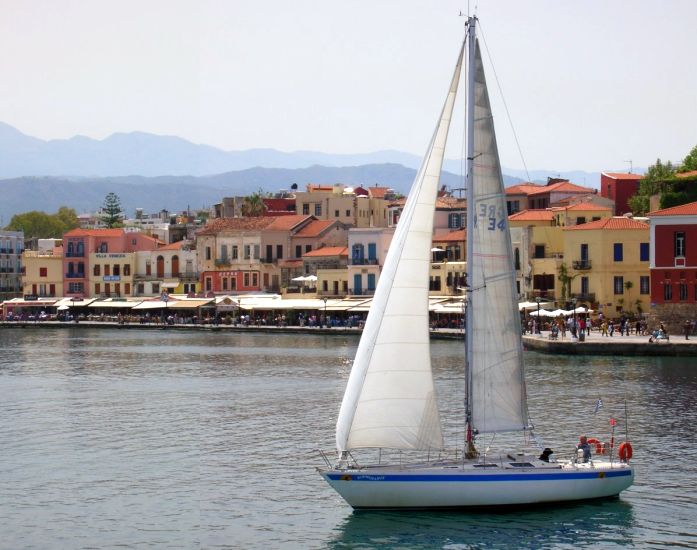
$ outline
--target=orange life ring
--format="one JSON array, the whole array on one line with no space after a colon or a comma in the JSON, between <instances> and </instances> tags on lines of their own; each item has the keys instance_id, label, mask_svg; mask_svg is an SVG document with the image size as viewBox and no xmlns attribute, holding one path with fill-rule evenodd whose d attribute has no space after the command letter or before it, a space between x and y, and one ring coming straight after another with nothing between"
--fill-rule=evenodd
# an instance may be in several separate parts
<instances>
[{"instance_id":1,"label":"orange life ring","mask_svg":"<svg viewBox=\"0 0 697 550\"><path fill-rule=\"evenodd\" d=\"M618 454L621 460L627 462L631 459L633 455L633 451L632 446L630 442L622 442L619 446L618 450Z\"/></svg>"},{"instance_id":2,"label":"orange life ring","mask_svg":"<svg viewBox=\"0 0 697 550\"><path fill-rule=\"evenodd\" d=\"M590 445L594 445L595 447L595 454L602 454L603 450L603 444L596 438L588 438L586 442Z\"/></svg>"}]
</instances>

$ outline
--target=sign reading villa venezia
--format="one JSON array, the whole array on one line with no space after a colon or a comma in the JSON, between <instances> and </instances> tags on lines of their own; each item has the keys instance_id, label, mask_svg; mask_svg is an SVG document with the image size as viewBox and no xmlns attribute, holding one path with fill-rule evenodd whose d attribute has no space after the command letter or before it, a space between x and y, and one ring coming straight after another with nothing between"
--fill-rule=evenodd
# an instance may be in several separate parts
<instances>
[{"instance_id":1,"label":"sign reading villa venezia","mask_svg":"<svg viewBox=\"0 0 697 550\"><path fill-rule=\"evenodd\" d=\"M112 259L125 258L128 256L124 253L96 253L94 258L105 259Z\"/></svg>"}]
</instances>

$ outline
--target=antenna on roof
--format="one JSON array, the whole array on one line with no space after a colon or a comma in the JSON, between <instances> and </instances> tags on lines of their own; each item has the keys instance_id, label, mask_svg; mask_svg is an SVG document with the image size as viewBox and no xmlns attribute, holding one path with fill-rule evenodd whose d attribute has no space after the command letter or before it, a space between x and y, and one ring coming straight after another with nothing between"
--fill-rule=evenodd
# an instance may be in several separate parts
<instances>
[{"instance_id":1,"label":"antenna on roof","mask_svg":"<svg viewBox=\"0 0 697 550\"><path fill-rule=\"evenodd\" d=\"M631 159L630 160L626 160L622 162L629 163L630 167L629 169L629 173L631 174L633 170L633 163Z\"/></svg>"}]
</instances>

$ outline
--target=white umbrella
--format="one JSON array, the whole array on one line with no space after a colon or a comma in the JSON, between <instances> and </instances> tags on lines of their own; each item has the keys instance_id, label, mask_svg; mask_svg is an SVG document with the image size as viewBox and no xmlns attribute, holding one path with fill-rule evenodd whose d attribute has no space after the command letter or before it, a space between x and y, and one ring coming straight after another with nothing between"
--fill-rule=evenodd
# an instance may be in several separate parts
<instances>
[{"instance_id":1,"label":"white umbrella","mask_svg":"<svg viewBox=\"0 0 697 550\"><path fill-rule=\"evenodd\" d=\"M60 311L68 310L69 308L69 306L67 305L61 305L57 307L57 310Z\"/></svg>"},{"instance_id":2,"label":"white umbrella","mask_svg":"<svg viewBox=\"0 0 697 550\"><path fill-rule=\"evenodd\" d=\"M431 252L445 252L445 250L437 247L435 247L431 249Z\"/></svg>"},{"instance_id":3,"label":"white umbrella","mask_svg":"<svg viewBox=\"0 0 697 550\"><path fill-rule=\"evenodd\" d=\"M316 282L318 278L317 277L316 275L307 275L309 276L305 277L305 280L309 282Z\"/></svg>"},{"instance_id":4,"label":"white umbrella","mask_svg":"<svg viewBox=\"0 0 697 550\"><path fill-rule=\"evenodd\" d=\"M300 282L304 282L308 280L306 277L302 276L298 276L298 277L293 278L290 280Z\"/></svg>"},{"instance_id":5,"label":"white umbrella","mask_svg":"<svg viewBox=\"0 0 697 550\"><path fill-rule=\"evenodd\" d=\"M539 312L539 316L542 317L546 317L553 316L551 312L544 309L540 309ZM531 316L538 316L538 311L534 311L528 314Z\"/></svg>"},{"instance_id":6,"label":"white umbrella","mask_svg":"<svg viewBox=\"0 0 697 550\"><path fill-rule=\"evenodd\" d=\"M572 314L572 312L562 309L558 309L551 312L550 311L550 316L554 317L563 316L567 316Z\"/></svg>"}]
</instances>

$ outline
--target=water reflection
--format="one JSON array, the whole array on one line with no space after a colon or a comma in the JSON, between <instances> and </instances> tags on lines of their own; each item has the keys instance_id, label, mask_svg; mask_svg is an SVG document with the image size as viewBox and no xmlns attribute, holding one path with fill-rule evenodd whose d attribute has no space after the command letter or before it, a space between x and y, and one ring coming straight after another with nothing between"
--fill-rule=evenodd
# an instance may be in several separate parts
<instances>
[{"instance_id":1,"label":"water reflection","mask_svg":"<svg viewBox=\"0 0 697 550\"><path fill-rule=\"evenodd\" d=\"M355 512L349 515L338 528L335 538L329 543L329 548L380 548L429 549L444 548L451 549L528 548L567 547L572 548L599 547L625 547L634 545L634 514L631 504L617 499L606 501L549 508L536 508L529 511L517 510L496 513L422 512Z\"/></svg>"}]
</instances>

